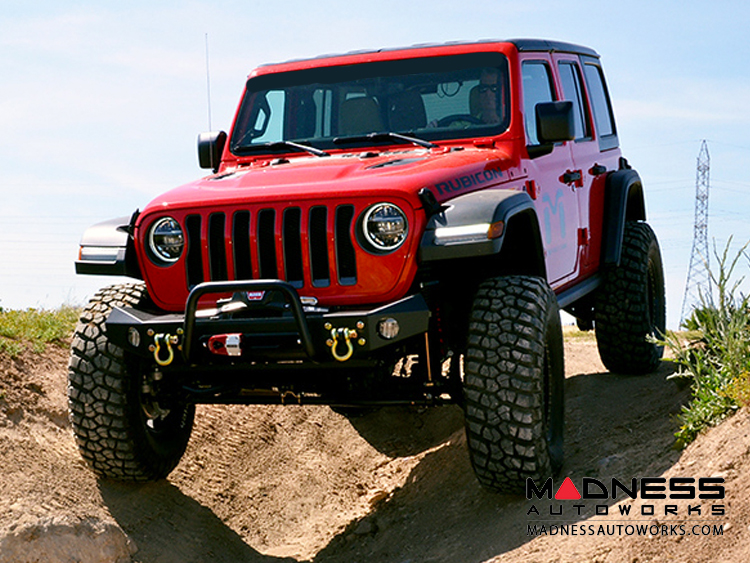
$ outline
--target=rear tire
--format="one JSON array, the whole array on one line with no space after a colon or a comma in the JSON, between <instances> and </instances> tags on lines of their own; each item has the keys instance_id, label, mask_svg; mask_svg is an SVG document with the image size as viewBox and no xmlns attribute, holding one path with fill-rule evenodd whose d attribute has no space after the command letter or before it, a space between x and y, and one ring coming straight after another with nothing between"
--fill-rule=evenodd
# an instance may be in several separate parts
<instances>
[{"instance_id":1,"label":"rear tire","mask_svg":"<svg viewBox=\"0 0 750 563\"><path fill-rule=\"evenodd\" d=\"M464 393L467 442L473 468L480 483L487 488L498 492L520 494L524 493L527 479L542 481L559 471L563 458L564 394L564 354L560 317L555 295L543 279L525 276L509 276L487 280L479 286L471 312L464 373Z\"/></svg>"},{"instance_id":2,"label":"rear tire","mask_svg":"<svg viewBox=\"0 0 750 563\"><path fill-rule=\"evenodd\" d=\"M121 348L108 341L105 321L114 307L142 307L150 302L144 284L124 284L103 289L94 296L82 314L73 337L69 366L68 397L71 422L82 456L99 477L121 480L156 480L167 476L177 464L185 451L192 429L195 409L194 405L145 393L143 387L150 370L148 363L128 354Z\"/></svg>"},{"instance_id":3,"label":"rear tire","mask_svg":"<svg viewBox=\"0 0 750 563\"><path fill-rule=\"evenodd\" d=\"M666 322L664 277L660 250L655 234L648 224L641 222L628 222L625 227L620 265L605 270L602 285L598 292L595 307L595 331L600 358L609 371L624 374L643 374L655 371L659 365L663 352L663 347L647 340L650 335L661 337L665 331Z\"/></svg>"}]
</instances>

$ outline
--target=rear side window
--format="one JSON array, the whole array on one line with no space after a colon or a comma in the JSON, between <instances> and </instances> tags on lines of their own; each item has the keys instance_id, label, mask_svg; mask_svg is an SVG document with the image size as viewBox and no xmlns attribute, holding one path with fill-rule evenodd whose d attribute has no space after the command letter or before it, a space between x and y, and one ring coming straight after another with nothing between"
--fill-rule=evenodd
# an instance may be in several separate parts
<instances>
[{"instance_id":1,"label":"rear side window","mask_svg":"<svg viewBox=\"0 0 750 563\"><path fill-rule=\"evenodd\" d=\"M579 140L591 137L591 133L585 99L581 75L578 67L575 63L564 61L559 63L561 81L565 100L572 101L574 105L575 139Z\"/></svg>"},{"instance_id":2,"label":"rear side window","mask_svg":"<svg viewBox=\"0 0 750 563\"><path fill-rule=\"evenodd\" d=\"M523 92L523 100L525 120L525 128L528 141L527 145L538 145L539 143L537 132L536 113L535 108L538 103L554 101L553 88L549 66L545 63L541 61L528 61L523 63L522 68Z\"/></svg>"},{"instance_id":3,"label":"rear side window","mask_svg":"<svg viewBox=\"0 0 750 563\"><path fill-rule=\"evenodd\" d=\"M597 132L602 148L612 148L617 146L616 131L612 109L601 68L598 65L586 63L584 66L584 72L588 88Z\"/></svg>"}]
</instances>

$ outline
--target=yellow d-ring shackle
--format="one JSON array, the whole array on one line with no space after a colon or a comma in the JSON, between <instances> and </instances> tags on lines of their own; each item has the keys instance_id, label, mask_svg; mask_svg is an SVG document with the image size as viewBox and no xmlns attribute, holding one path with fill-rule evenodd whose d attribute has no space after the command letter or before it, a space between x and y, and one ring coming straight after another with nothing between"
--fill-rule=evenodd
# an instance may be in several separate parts
<instances>
[{"instance_id":1,"label":"yellow d-ring shackle","mask_svg":"<svg viewBox=\"0 0 750 563\"><path fill-rule=\"evenodd\" d=\"M356 331L343 328L331 328L331 338L332 342L331 349L332 356L339 362L344 362L350 359L354 351L354 347L351 340L357 338L357 333ZM337 352L338 340L340 336L346 342L347 350L345 354L341 355Z\"/></svg>"},{"instance_id":2,"label":"yellow d-ring shackle","mask_svg":"<svg viewBox=\"0 0 750 563\"><path fill-rule=\"evenodd\" d=\"M154 358L156 363L160 366L166 366L172 363L174 359L174 351L171 344L177 344L179 337L166 334L155 334L154 339L155 344L154 351ZM167 346L167 359L161 359L160 354L162 342Z\"/></svg>"}]
</instances>

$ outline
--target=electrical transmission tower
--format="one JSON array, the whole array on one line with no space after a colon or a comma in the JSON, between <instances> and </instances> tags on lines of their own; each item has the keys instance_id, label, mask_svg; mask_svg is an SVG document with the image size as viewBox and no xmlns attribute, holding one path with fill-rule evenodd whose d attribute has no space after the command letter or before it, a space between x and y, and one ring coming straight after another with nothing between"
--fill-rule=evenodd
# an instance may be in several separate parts
<instances>
[{"instance_id":1,"label":"electrical transmission tower","mask_svg":"<svg viewBox=\"0 0 750 563\"><path fill-rule=\"evenodd\" d=\"M709 260L707 230L708 224L708 210L710 159L707 142L703 139L697 160L696 177L696 191L694 232L692 249L683 302L680 322L683 323L690 315L694 306L700 303L701 295L710 300L711 280L709 272Z\"/></svg>"}]
</instances>

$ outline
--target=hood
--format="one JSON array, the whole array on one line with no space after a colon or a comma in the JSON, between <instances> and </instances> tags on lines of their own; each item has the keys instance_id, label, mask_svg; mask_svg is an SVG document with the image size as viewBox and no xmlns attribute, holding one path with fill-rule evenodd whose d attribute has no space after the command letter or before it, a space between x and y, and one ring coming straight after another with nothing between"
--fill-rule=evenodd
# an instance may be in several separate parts
<instances>
[{"instance_id":1,"label":"hood","mask_svg":"<svg viewBox=\"0 0 750 563\"><path fill-rule=\"evenodd\" d=\"M169 191L152 201L143 212L189 209L246 202L259 203L292 202L302 200L345 199L353 195L399 196L410 201L415 207L421 207L416 194L424 187L430 188L441 203L461 194L506 182L514 177L514 166L508 152L501 149L468 148L462 149L442 147L438 149L423 149L383 152L342 153L327 157L296 155L272 159L257 159L246 165L211 176Z\"/></svg>"}]
</instances>

